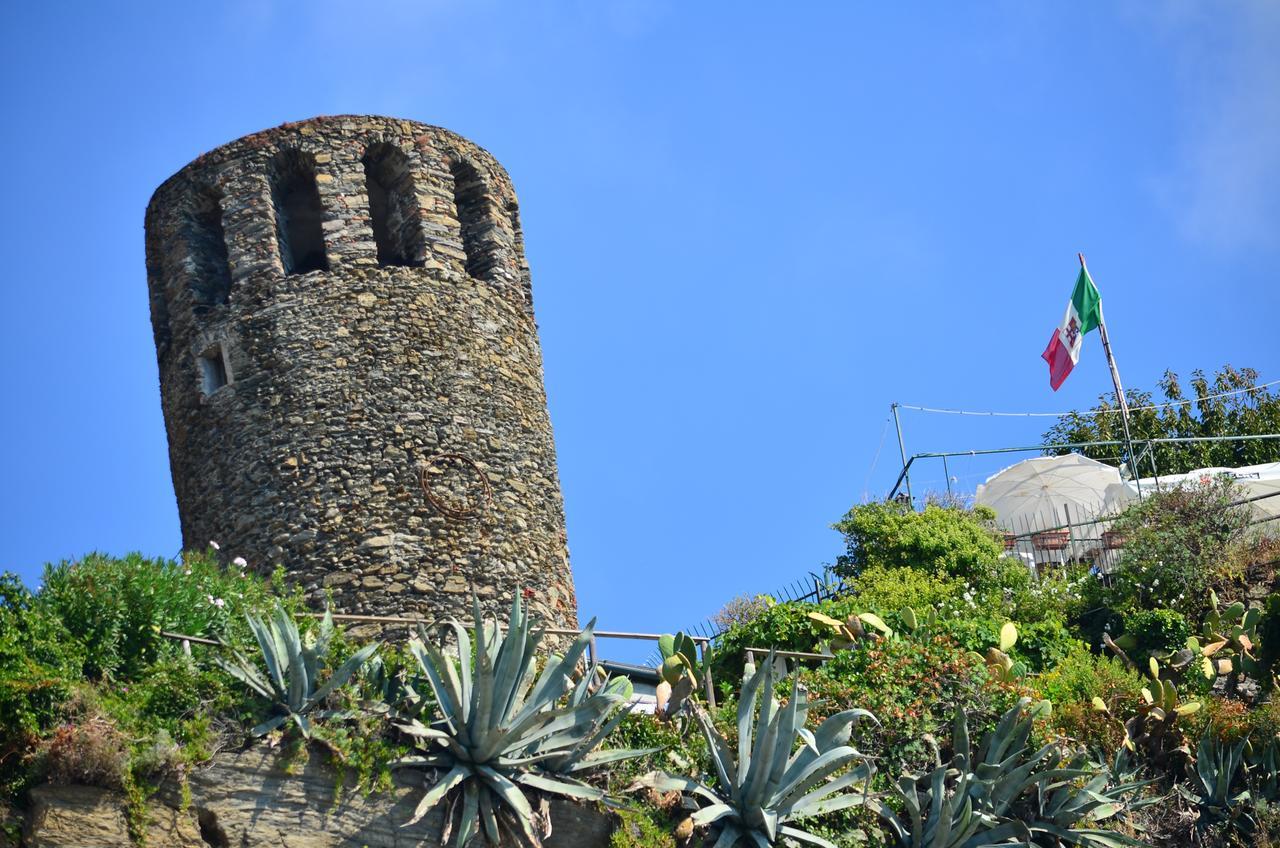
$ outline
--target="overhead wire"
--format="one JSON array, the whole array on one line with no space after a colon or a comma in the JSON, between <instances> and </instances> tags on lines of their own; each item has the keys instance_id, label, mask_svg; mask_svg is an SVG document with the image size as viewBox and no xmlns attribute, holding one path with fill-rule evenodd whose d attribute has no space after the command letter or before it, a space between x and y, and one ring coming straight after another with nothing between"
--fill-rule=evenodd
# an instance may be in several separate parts
<instances>
[{"instance_id":1,"label":"overhead wire","mask_svg":"<svg viewBox=\"0 0 1280 848\"><path fill-rule=\"evenodd\" d=\"M975 411L928 407L904 404L897 404L899 408L928 413L993 417L1062 417L1079 411L1059 412L1021 412ZM1280 380L1274 380L1254 387L1213 394L1196 398L1138 407L1130 407L1130 412L1171 408L1232 396L1256 392L1280 384ZM1117 408L1091 412L1090 414L1119 414L1121 410Z\"/></svg>"}]
</instances>

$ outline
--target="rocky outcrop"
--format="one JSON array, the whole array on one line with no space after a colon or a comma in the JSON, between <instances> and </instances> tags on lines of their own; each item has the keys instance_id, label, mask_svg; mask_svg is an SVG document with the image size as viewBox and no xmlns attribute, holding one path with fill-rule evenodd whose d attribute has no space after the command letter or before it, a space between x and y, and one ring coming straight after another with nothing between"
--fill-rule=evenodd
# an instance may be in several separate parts
<instances>
[{"instance_id":1,"label":"rocky outcrop","mask_svg":"<svg viewBox=\"0 0 1280 848\"><path fill-rule=\"evenodd\" d=\"M413 827L404 827L424 789L414 772L401 772L391 793L364 796L324 763L320 753L290 765L274 750L259 745L245 752L221 754L188 776L188 801L179 783L167 782L147 804L145 831L147 848L246 848L250 846L278 846L282 848L402 848L440 845L443 810L438 810ZM103 848L134 845L129 832L126 800L120 793L94 787L48 785L34 789L24 844L29 848ZM613 828L612 817L593 808L564 801L551 801L552 836L544 843L550 848L605 848Z\"/></svg>"}]
</instances>

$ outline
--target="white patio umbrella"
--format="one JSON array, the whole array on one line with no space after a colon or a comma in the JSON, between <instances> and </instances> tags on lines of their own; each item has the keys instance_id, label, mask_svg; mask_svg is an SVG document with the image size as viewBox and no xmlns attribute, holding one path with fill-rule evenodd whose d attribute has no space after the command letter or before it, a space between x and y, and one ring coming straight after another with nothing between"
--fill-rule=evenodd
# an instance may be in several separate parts
<instances>
[{"instance_id":1,"label":"white patio umbrella","mask_svg":"<svg viewBox=\"0 0 1280 848\"><path fill-rule=\"evenodd\" d=\"M1077 454L1027 459L1002 470L977 487L974 503L990 507L995 511L997 524L1003 528L1016 532L1034 531L1090 519L1102 512L1106 490L1111 485L1120 483L1120 476L1117 468Z\"/></svg>"}]
</instances>

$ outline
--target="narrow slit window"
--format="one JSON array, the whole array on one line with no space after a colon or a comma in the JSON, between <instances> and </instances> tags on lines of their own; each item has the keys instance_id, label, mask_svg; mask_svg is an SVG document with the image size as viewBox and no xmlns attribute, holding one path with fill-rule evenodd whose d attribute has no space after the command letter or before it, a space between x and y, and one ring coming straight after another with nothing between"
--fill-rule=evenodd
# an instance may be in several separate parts
<instances>
[{"instance_id":1,"label":"narrow slit window","mask_svg":"<svg viewBox=\"0 0 1280 848\"><path fill-rule=\"evenodd\" d=\"M231 281L228 254L222 220L221 198L218 192L208 186L197 189L185 215L184 232L188 253L188 269L190 273L190 285L195 306L214 306L228 303Z\"/></svg>"},{"instance_id":2,"label":"narrow slit window","mask_svg":"<svg viewBox=\"0 0 1280 848\"><path fill-rule=\"evenodd\" d=\"M274 159L272 178L272 198L275 212L280 256L286 275L328 270L323 231L323 210L318 189L313 158L296 150L285 150Z\"/></svg>"},{"instance_id":3,"label":"narrow slit window","mask_svg":"<svg viewBox=\"0 0 1280 848\"><path fill-rule=\"evenodd\" d=\"M231 382L229 370L221 346L216 346L209 349L199 356L199 361L202 391L205 396L210 395Z\"/></svg>"},{"instance_id":4,"label":"narrow slit window","mask_svg":"<svg viewBox=\"0 0 1280 848\"><path fill-rule=\"evenodd\" d=\"M454 180L454 197L456 213L460 227L461 240L466 257L465 269L468 275L478 279L486 278L495 262L492 252L485 243L492 226L489 213L489 202L486 185L477 169L468 163L459 161L453 164L451 169Z\"/></svg>"},{"instance_id":5,"label":"narrow slit window","mask_svg":"<svg viewBox=\"0 0 1280 848\"><path fill-rule=\"evenodd\" d=\"M370 222L376 243L378 263L383 266L419 266L423 264L425 248L416 193L408 158L404 152L389 143L379 143L369 147L363 158L369 202Z\"/></svg>"}]
</instances>

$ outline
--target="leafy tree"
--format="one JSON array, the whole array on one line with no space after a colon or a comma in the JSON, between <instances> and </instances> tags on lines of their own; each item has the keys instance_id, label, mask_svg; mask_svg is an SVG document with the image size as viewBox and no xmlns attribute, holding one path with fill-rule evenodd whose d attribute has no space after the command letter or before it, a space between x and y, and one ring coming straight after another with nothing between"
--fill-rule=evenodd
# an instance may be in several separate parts
<instances>
[{"instance_id":1,"label":"leafy tree","mask_svg":"<svg viewBox=\"0 0 1280 848\"><path fill-rule=\"evenodd\" d=\"M1177 374L1167 370L1159 385L1160 401L1149 391L1126 390L1130 412L1131 439L1273 434L1280 433L1280 393L1265 388L1225 397L1211 397L1221 393L1258 388L1258 372L1250 368L1237 369L1227 364L1210 379L1200 369L1193 372L1189 384L1192 394L1188 396ZM1178 474L1205 467L1232 467L1280 461L1280 439L1212 442L1162 445L1155 448L1156 465L1160 474ZM1073 411L1063 416L1044 436L1043 444L1053 444L1123 440L1123 427L1112 392L1100 395L1098 405L1087 411ZM1112 445L1075 449L1081 454L1119 466L1123 451ZM1144 476L1152 473L1148 460L1144 460L1139 470ZM1180 404L1156 409L1143 408L1162 403ZM1047 455L1067 453L1068 449L1048 449Z\"/></svg>"}]
</instances>

